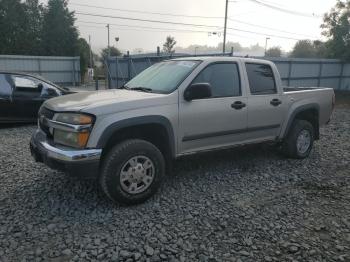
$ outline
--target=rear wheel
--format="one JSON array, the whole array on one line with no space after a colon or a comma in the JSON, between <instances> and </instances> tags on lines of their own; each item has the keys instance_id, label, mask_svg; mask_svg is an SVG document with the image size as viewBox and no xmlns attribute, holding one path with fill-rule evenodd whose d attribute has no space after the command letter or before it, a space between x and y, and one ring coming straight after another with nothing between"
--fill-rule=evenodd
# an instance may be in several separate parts
<instances>
[{"instance_id":1,"label":"rear wheel","mask_svg":"<svg viewBox=\"0 0 350 262\"><path fill-rule=\"evenodd\" d=\"M164 175L165 166L164 157L157 147L150 143L143 140L134 139L125 141L112 148L105 158L103 164L101 172L100 181L101 186L105 194L114 201L125 204L135 204L143 202L154 194L158 188Z\"/></svg>"},{"instance_id":2,"label":"rear wheel","mask_svg":"<svg viewBox=\"0 0 350 262\"><path fill-rule=\"evenodd\" d=\"M312 149L314 140L314 129L311 123L305 120L300 120L296 119L294 122L286 138L284 139L282 147L283 153L289 157L301 159L308 157Z\"/></svg>"}]
</instances>

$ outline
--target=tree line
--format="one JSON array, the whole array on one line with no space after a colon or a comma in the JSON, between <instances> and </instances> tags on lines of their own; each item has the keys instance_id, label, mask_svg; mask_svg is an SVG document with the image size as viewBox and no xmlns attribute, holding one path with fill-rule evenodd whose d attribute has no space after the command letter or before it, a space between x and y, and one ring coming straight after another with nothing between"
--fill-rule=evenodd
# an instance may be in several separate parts
<instances>
[{"instance_id":1,"label":"tree line","mask_svg":"<svg viewBox=\"0 0 350 262\"><path fill-rule=\"evenodd\" d=\"M321 27L323 30L322 34L328 39L323 42L318 40L312 41L307 39L298 41L288 56L295 58L331 58L340 59L344 61L350 61L350 0L345 1L337 0L336 4L324 17ZM275 57L281 56L282 52L281 47L273 47L266 51L266 56Z\"/></svg>"},{"instance_id":2,"label":"tree line","mask_svg":"<svg viewBox=\"0 0 350 262\"><path fill-rule=\"evenodd\" d=\"M12 55L29 55L52 56L80 56L81 66L81 71L85 72L89 62L89 46L85 39L80 38L78 29L75 24L74 12L69 11L67 0L49 0L47 5L43 5L37 0L0 0L0 54Z\"/></svg>"}]
</instances>

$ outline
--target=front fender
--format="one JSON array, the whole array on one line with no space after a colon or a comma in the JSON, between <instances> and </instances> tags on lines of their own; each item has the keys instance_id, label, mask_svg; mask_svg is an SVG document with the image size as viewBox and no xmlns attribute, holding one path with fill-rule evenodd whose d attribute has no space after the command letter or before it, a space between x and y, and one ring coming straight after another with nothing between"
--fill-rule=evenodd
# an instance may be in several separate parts
<instances>
[{"instance_id":1,"label":"front fender","mask_svg":"<svg viewBox=\"0 0 350 262\"><path fill-rule=\"evenodd\" d=\"M106 147L107 143L113 134L114 133L124 128L145 124L159 124L163 126L166 130L168 135L169 143L172 155L175 156L175 137L174 133L173 128L170 121L166 117L158 115L151 115L149 116L142 116L125 119L115 122L109 125L102 133L97 143L97 148L102 148L102 149Z\"/></svg>"}]
</instances>

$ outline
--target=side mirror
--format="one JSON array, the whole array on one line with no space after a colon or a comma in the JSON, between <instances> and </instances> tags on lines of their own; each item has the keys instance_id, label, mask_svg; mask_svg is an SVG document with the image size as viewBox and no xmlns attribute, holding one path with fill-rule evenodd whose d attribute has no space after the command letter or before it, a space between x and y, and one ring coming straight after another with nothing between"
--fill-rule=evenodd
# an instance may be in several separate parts
<instances>
[{"instance_id":1,"label":"side mirror","mask_svg":"<svg viewBox=\"0 0 350 262\"><path fill-rule=\"evenodd\" d=\"M197 83L193 84L188 87L187 88L184 93L184 99L187 101L191 101L195 99L200 99L209 98L212 96L211 87L209 83Z\"/></svg>"},{"instance_id":2,"label":"side mirror","mask_svg":"<svg viewBox=\"0 0 350 262\"><path fill-rule=\"evenodd\" d=\"M47 95L51 97L54 97L58 95L56 91L56 90L49 88L47 90Z\"/></svg>"},{"instance_id":3,"label":"side mirror","mask_svg":"<svg viewBox=\"0 0 350 262\"><path fill-rule=\"evenodd\" d=\"M40 92L41 93L43 88L43 84L41 83L39 83L38 86L38 92Z\"/></svg>"}]
</instances>

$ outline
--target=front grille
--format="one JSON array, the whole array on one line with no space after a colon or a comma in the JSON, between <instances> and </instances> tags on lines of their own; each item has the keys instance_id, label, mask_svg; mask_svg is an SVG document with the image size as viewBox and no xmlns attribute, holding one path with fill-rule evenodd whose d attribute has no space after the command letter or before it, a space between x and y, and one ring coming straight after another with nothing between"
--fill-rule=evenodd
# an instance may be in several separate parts
<instances>
[{"instance_id":1,"label":"front grille","mask_svg":"<svg viewBox=\"0 0 350 262\"><path fill-rule=\"evenodd\" d=\"M55 112L44 107L41 107L38 114L39 118L39 127L45 132L47 136L51 138L52 136L52 134L51 134L48 126L44 124L44 123L43 119L45 118L49 120L52 120L55 114Z\"/></svg>"}]
</instances>

